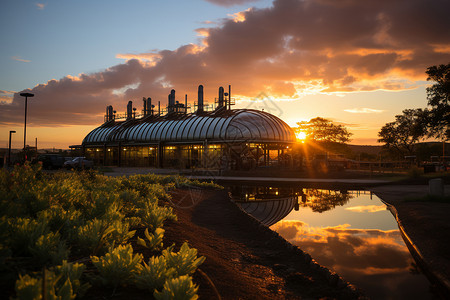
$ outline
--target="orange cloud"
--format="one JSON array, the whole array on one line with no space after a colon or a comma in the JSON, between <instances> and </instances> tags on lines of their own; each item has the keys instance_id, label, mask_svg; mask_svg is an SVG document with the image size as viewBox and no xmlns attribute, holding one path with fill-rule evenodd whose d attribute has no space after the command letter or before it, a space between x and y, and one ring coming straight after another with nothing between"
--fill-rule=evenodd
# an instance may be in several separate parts
<instances>
[{"instance_id":1,"label":"orange cloud","mask_svg":"<svg viewBox=\"0 0 450 300\"><path fill-rule=\"evenodd\" d=\"M285 99L297 99L305 95L321 93L347 93L380 90L392 91L416 88L419 80L426 80L425 71L428 66L450 62L450 37L446 31L450 26L450 20L446 13L450 8L450 1L403 0L387 1L274 0L272 7L261 9L254 8L237 14L238 19L224 19L214 27L196 30L202 36L200 46L192 44L182 46L174 50L150 51L146 53L116 55L128 61L97 73L81 75L77 78L67 77L38 85L29 90L37 95L32 101L40 104L30 108L30 121L36 124L97 124L101 122L105 106L111 104L120 112L129 99L141 99L145 96L166 103L168 90L175 87L178 95L196 95L197 84L205 84L206 99L212 101L217 95L217 87L232 84L234 96L252 99L261 93ZM0 124L7 122L21 123L22 98L15 94L12 103L0 103ZM241 4L248 1L241 0L212 1L224 5ZM125 89L124 93L113 92Z\"/></svg>"},{"instance_id":2,"label":"orange cloud","mask_svg":"<svg viewBox=\"0 0 450 300\"><path fill-rule=\"evenodd\" d=\"M350 229L350 225L346 224L332 227L312 227L305 223L300 221L281 221L271 227L271 229L276 231L290 242L301 247L305 251L311 254L319 263L327 266L339 273L357 272L371 275L376 274L402 272L409 269L411 258L408 250L404 244L401 236L398 230L390 230L386 231L374 229Z\"/></svg>"},{"instance_id":3,"label":"orange cloud","mask_svg":"<svg viewBox=\"0 0 450 300\"><path fill-rule=\"evenodd\" d=\"M368 205L364 206L355 206L344 208L347 210L349 210L355 212L373 212L384 211L386 210L386 206L384 205L377 205L379 206L373 205Z\"/></svg>"},{"instance_id":4,"label":"orange cloud","mask_svg":"<svg viewBox=\"0 0 450 300\"><path fill-rule=\"evenodd\" d=\"M0 90L0 104L8 104L12 102L13 98L15 92L14 91Z\"/></svg>"},{"instance_id":5,"label":"orange cloud","mask_svg":"<svg viewBox=\"0 0 450 300\"><path fill-rule=\"evenodd\" d=\"M23 59L18 56L14 56L12 57L11 58L11 59L22 62L26 62L27 63L32 61L30 60Z\"/></svg>"},{"instance_id":6,"label":"orange cloud","mask_svg":"<svg viewBox=\"0 0 450 300\"><path fill-rule=\"evenodd\" d=\"M375 109L371 108L354 108L352 109L345 109L344 111L346 112L360 114L365 114L380 113L384 111L384 110Z\"/></svg>"}]
</instances>

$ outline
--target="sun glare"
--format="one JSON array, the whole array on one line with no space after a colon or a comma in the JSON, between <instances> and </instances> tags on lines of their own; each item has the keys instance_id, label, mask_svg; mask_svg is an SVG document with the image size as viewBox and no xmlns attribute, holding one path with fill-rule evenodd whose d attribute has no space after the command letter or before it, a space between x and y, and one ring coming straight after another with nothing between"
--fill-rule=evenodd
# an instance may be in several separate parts
<instances>
[{"instance_id":1,"label":"sun glare","mask_svg":"<svg viewBox=\"0 0 450 300\"><path fill-rule=\"evenodd\" d=\"M297 140L302 141L300 142L304 142L306 138L306 133L302 131L300 131L296 133Z\"/></svg>"}]
</instances>

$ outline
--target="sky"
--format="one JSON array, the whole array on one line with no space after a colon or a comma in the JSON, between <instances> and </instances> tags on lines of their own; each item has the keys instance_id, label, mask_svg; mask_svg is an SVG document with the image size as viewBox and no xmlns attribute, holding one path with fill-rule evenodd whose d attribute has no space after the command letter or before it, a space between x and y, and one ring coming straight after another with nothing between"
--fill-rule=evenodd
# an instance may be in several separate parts
<instances>
[{"instance_id":1,"label":"sky","mask_svg":"<svg viewBox=\"0 0 450 300\"><path fill-rule=\"evenodd\" d=\"M444 0L243 0L169 0L165 1L145 0L115 1L56 0L52 1L1 0L0 8L0 148L7 147L10 130L14 130L12 148L23 148L24 99L18 93L26 91L36 95L28 101L27 130L27 144L34 145L37 138L39 148L66 148L70 145L80 145L85 135L102 123L107 105L112 105L118 113L124 112L128 101L132 100L138 111L142 109L142 97L149 97L165 106L171 89L176 89L177 100L183 101L186 93L190 103L196 102L197 86L203 83L206 101L213 102L220 86L232 85L232 97L236 99L235 108L263 109L276 115L291 125L319 116L344 125L353 133L351 144L376 145L378 131L406 108L426 108L426 69L430 66L450 63L450 17L450 1Z\"/></svg>"}]
</instances>

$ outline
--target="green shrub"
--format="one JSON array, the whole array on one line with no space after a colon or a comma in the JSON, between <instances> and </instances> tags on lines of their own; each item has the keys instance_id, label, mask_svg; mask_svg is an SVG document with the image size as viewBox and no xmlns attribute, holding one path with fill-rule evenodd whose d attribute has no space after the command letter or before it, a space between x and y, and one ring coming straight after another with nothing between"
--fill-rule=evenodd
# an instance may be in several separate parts
<instances>
[{"instance_id":1,"label":"green shrub","mask_svg":"<svg viewBox=\"0 0 450 300\"><path fill-rule=\"evenodd\" d=\"M185 275L179 277L170 279L166 281L161 292L156 290L153 295L154 295L155 299L160 300L193 300L198 299L197 291L198 287L194 285L190 276Z\"/></svg>"},{"instance_id":2,"label":"green shrub","mask_svg":"<svg viewBox=\"0 0 450 300\"><path fill-rule=\"evenodd\" d=\"M153 231L159 228L163 227L164 221L168 219L169 220L176 220L176 217L171 207L162 207L157 205L157 203L151 202L147 202L144 208L140 209L139 215L141 219L142 225L143 225Z\"/></svg>"},{"instance_id":3,"label":"green shrub","mask_svg":"<svg viewBox=\"0 0 450 300\"><path fill-rule=\"evenodd\" d=\"M141 254L133 254L133 249L131 245L121 245L116 248L111 247L106 255L101 257L91 256L92 262L99 272L101 277L101 281L104 285L108 285L116 287L120 285L125 285L133 282L136 273L138 273L141 266L140 264L143 258Z\"/></svg>"},{"instance_id":4,"label":"green shrub","mask_svg":"<svg viewBox=\"0 0 450 300\"><path fill-rule=\"evenodd\" d=\"M156 228L156 229L152 234L148 232L148 229L146 229L144 234L146 238L146 240L142 239L138 237L137 242L138 244L147 248L151 250L157 250L163 247L163 239L165 230L161 228Z\"/></svg>"},{"instance_id":5,"label":"green shrub","mask_svg":"<svg viewBox=\"0 0 450 300\"><path fill-rule=\"evenodd\" d=\"M81 253L89 253L95 255L98 253L103 253L109 247L112 240L112 234L115 230L114 227L103 220L94 219L87 222L87 224L83 226L77 227L75 234L75 238L78 248Z\"/></svg>"},{"instance_id":6,"label":"green shrub","mask_svg":"<svg viewBox=\"0 0 450 300\"><path fill-rule=\"evenodd\" d=\"M15 166L14 171L0 170L0 266L2 285L12 287L16 280L17 297L26 299L41 298L43 292L47 299L72 299L75 295L80 296L85 292L88 286L81 279L85 266L77 264L71 264L66 261L67 257L83 258L78 256L89 254L100 275L100 281L104 284L115 286L134 283L141 288L150 290L163 289L160 294L164 295L179 285L191 290L184 280L167 283L178 276L192 274L203 261L203 257L197 258L197 251L184 243L179 252L173 252L173 246L163 251L163 255L150 258L148 262L141 265L142 255L134 253L129 241L135 234L135 229L146 227L145 238L138 238L138 243L156 253L162 249L164 233L163 225L166 220L177 220L172 208L157 205L170 197L167 191L177 187L208 186L212 184L191 181L181 176L137 175L128 177L107 177L91 171L67 173L59 172L50 174L42 173L39 166ZM32 272L47 266L44 275ZM167 284L168 289L164 293L163 284ZM46 289L42 290L43 282Z\"/></svg>"},{"instance_id":7,"label":"green shrub","mask_svg":"<svg viewBox=\"0 0 450 300\"><path fill-rule=\"evenodd\" d=\"M90 286L87 284L81 284L79 279L85 267L81 264L71 264L64 261L62 265L50 270L44 270L43 275L44 278L39 278L33 277L27 274L23 276L19 275L19 278L16 282L15 288L17 297L19 299L42 299L45 295L45 299L66 300L70 300L75 299L77 295L81 297ZM45 286L45 291L43 291L43 286ZM44 280L46 284L42 284Z\"/></svg>"},{"instance_id":8,"label":"green shrub","mask_svg":"<svg viewBox=\"0 0 450 300\"><path fill-rule=\"evenodd\" d=\"M69 252L64 241L61 241L59 233L50 232L40 236L37 240L35 244L30 246L29 250L34 259L34 262L38 262L39 266L50 265L55 265L60 263L67 258Z\"/></svg>"},{"instance_id":9,"label":"green shrub","mask_svg":"<svg viewBox=\"0 0 450 300\"><path fill-rule=\"evenodd\" d=\"M174 268L177 276L188 275L194 273L197 268L204 262L205 258L204 256L197 258L197 250L194 248L189 248L188 244L185 242L181 247L179 252L172 252L174 245L162 251L162 255L165 257L167 264L168 268Z\"/></svg>"},{"instance_id":10,"label":"green shrub","mask_svg":"<svg viewBox=\"0 0 450 300\"><path fill-rule=\"evenodd\" d=\"M30 247L33 247L41 236L47 234L49 230L46 219L44 218L37 220L29 218L11 218L8 220L9 226L9 245L15 256L26 255L24 256L30 255L29 251Z\"/></svg>"},{"instance_id":11,"label":"green shrub","mask_svg":"<svg viewBox=\"0 0 450 300\"><path fill-rule=\"evenodd\" d=\"M80 280L83 273L86 267L85 265L78 263L68 263L67 261L63 261L61 265L55 267L55 272L61 275L64 280L69 279L71 283L72 287L74 293L80 297L82 297L90 287L90 284L86 283L82 283Z\"/></svg>"},{"instance_id":12,"label":"green shrub","mask_svg":"<svg viewBox=\"0 0 450 300\"><path fill-rule=\"evenodd\" d=\"M137 287L141 289L146 289L152 292L156 289L162 288L167 279L173 278L176 272L174 268L168 268L166 260L164 256L155 257L154 256L149 259L148 264L144 262L142 267L139 271L135 276L135 282Z\"/></svg>"}]
</instances>

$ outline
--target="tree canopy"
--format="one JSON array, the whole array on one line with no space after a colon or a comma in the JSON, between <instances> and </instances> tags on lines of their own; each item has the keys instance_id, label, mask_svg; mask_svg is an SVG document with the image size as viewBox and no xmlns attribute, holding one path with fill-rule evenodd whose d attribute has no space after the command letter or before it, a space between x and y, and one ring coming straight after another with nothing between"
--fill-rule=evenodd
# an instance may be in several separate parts
<instances>
[{"instance_id":1,"label":"tree canopy","mask_svg":"<svg viewBox=\"0 0 450 300\"><path fill-rule=\"evenodd\" d=\"M426 135L426 126L424 126L424 120L426 117L426 112L421 109L405 109L401 115L395 115L395 121L388 123L382 127L378 134L379 137L378 142L385 144L384 147L390 150L394 150L399 156L409 155L413 154L414 144Z\"/></svg>"},{"instance_id":2,"label":"tree canopy","mask_svg":"<svg viewBox=\"0 0 450 300\"><path fill-rule=\"evenodd\" d=\"M433 85L427 88L427 93L428 105L431 107L428 111L428 126L430 130L430 136L432 136L443 139L450 139L450 108L449 104L450 98L450 62L449 64L429 67L426 72L428 76L427 80L436 82Z\"/></svg>"},{"instance_id":3,"label":"tree canopy","mask_svg":"<svg viewBox=\"0 0 450 300\"><path fill-rule=\"evenodd\" d=\"M345 126L339 124L339 125L334 124L331 120L319 117L317 117L307 121L297 122L298 127L295 127L294 130L298 136L300 132L304 134L307 140L311 140L316 142L335 143L346 143L350 141L350 136L353 134L349 132Z\"/></svg>"}]
</instances>

